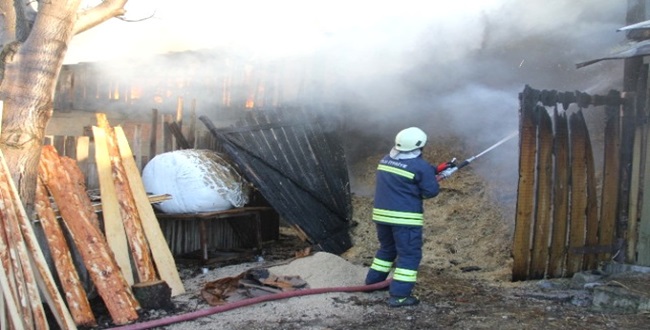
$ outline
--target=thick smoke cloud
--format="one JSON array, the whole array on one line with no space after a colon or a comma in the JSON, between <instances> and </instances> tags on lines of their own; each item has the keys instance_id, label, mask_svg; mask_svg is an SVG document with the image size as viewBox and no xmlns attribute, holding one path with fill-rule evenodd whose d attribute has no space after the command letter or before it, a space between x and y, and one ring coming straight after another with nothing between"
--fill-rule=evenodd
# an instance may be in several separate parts
<instances>
[{"instance_id":1,"label":"thick smoke cloud","mask_svg":"<svg viewBox=\"0 0 650 330\"><path fill-rule=\"evenodd\" d=\"M414 125L420 126L433 136L452 134L464 137L470 150L480 151L518 128L518 94L527 84L536 89L579 90L595 94L621 88L622 61L605 61L576 70L575 63L611 54L625 45L625 35L615 30L625 25L626 1L563 0L369 1L298 1L294 0L218 2L196 1L132 1L126 18L137 19L154 13L154 18L140 23L111 22L80 35L73 41L68 58L69 63L120 58L137 58L173 51L204 49L234 50L246 58L293 63L295 72L311 71L310 80L295 83L312 92L299 102L317 102L337 105L348 129L355 132L357 139L347 139L351 152L360 156L388 148L398 129ZM487 163L506 162L513 164L516 173L516 143L514 139ZM171 65L159 70L169 73Z\"/></svg>"}]
</instances>

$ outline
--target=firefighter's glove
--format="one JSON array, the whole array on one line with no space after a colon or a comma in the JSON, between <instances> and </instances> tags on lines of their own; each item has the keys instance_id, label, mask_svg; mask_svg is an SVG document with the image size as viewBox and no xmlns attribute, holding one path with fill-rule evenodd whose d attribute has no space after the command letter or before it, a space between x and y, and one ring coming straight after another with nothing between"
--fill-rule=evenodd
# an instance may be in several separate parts
<instances>
[{"instance_id":1,"label":"firefighter's glove","mask_svg":"<svg viewBox=\"0 0 650 330\"><path fill-rule=\"evenodd\" d=\"M443 172L448 169L457 167L456 166L456 158L454 158L450 161L444 162L439 164L436 168L437 173L441 174Z\"/></svg>"}]
</instances>

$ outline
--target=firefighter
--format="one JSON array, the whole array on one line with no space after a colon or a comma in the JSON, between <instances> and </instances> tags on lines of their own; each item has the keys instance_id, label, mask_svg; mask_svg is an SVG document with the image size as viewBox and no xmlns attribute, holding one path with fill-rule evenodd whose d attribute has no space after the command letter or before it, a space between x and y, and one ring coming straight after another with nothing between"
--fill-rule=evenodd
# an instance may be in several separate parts
<instances>
[{"instance_id":1,"label":"firefighter","mask_svg":"<svg viewBox=\"0 0 650 330\"><path fill-rule=\"evenodd\" d=\"M380 160L376 174L376 187L372 219L375 223L380 247L376 253L365 280L366 284L373 284L386 280L390 272L394 268L393 277L389 287L390 297L387 304L391 307L396 307L417 305L419 301L412 293L417 277L417 272L422 256L423 199L433 198L439 194L439 184L436 176L445 170L456 165L451 161L434 166L422 158L422 149L427 141L427 134L418 127L409 127L399 132L395 138L395 144L388 154Z\"/></svg>"}]
</instances>

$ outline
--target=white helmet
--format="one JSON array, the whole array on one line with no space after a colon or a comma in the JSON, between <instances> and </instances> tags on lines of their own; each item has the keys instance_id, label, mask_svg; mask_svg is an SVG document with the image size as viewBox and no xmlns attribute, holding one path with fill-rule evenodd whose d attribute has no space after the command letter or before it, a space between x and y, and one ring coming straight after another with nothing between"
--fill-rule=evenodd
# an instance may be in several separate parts
<instances>
[{"instance_id":1,"label":"white helmet","mask_svg":"<svg viewBox=\"0 0 650 330\"><path fill-rule=\"evenodd\" d=\"M396 135L395 142L395 149L399 151L410 151L424 147L427 141L427 137L426 133L419 128L415 127L410 127L401 131Z\"/></svg>"}]
</instances>

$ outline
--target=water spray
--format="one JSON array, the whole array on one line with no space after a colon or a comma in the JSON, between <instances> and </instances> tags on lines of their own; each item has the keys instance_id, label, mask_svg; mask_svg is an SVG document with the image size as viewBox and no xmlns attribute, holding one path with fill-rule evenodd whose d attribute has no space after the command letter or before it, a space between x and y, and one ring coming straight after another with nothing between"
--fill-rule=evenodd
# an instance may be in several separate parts
<instances>
[{"instance_id":1,"label":"water spray","mask_svg":"<svg viewBox=\"0 0 650 330\"><path fill-rule=\"evenodd\" d=\"M451 176L455 172L460 169L468 165L475 160L480 157L496 148L502 144L513 138L518 135L518 131L515 131L510 134L488 148L478 154L467 159L458 165L453 167L450 167L440 173L437 177L438 181L441 181ZM450 163L455 163L456 159L454 158Z\"/></svg>"}]
</instances>

